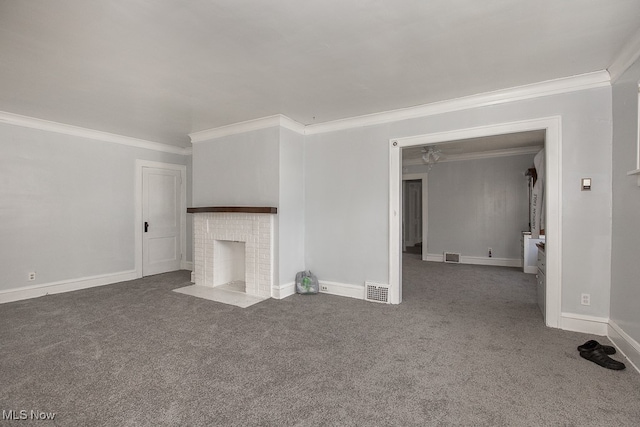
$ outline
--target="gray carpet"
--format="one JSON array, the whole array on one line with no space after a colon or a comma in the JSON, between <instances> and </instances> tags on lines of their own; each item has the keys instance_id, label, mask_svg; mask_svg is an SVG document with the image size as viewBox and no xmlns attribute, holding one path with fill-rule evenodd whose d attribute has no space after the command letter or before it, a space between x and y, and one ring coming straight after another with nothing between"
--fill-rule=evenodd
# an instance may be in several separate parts
<instances>
[{"instance_id":1,"label":"gray carpet","mask_svg":"<svg viewBox=\"0 0 640 427\"><path fill-rule=\"evenodd\" d=\"M640 418L640 375L630 366L624 371L609 371L580 358L575 347L593 336L546 328L534 300L534 277L514 269L421 262L416 255L404 255L404 303L395 307L328 295L292 296L284 300L270 300L242 309L170 291L188 284L189 272L181 271L108 286L0 305L0 410L56 412L55 422L37 421L38 426L231 425L463 425L556 426L637 425ZM0 421L0 425L30 425L30 421Z\"/></svg>"}]
</instances>

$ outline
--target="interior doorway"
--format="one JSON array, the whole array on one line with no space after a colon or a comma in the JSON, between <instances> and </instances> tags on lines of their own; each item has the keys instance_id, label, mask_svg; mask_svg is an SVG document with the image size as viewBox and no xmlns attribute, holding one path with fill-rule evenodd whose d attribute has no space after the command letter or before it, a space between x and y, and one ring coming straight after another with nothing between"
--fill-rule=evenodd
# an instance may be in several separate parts
<instances>
[{"instance_id":1,"label":"interior doorway","mask_svg":"<svg viewBox=\"0 0 640 427\"><path fill-rule=\"evenodd\" d=\"M390 140L390 238L389 242L390 290L390 302L399 304L402 300L402 284L401 221L403 217L402 192L402 173L401 148L416 147L466 139L531 131L543 130L545 137L546 180L545 184L546 204L546 252L547 256L546 273L546 307L544 315L546 326L559 327L561 284L560 278L561 254L561 188L560 165L561 141L561 117L551 117L538 119L444 132Z\"/></svg>"},{"instance_id":2,"label":"interior doorway","mask_svg":"<svg viewBox=\"0 0 640 427\"><path fill-rule=\"evenodd\" d=\"M407 180L403 179L403 246L403 252L422 253L421 249L422 243L422 214L421 210L422 202L422 184L420 180Z\"/></svg>"},{"instance_id":3,"label":"interior doorway","mask_svg":"<svg viewBox=\"0 0 640 427\"><path fill-rule=\"evenodd\" d=\"M175 169L143 167L142 172L143 176L142 193L143 204L142 208L144 225L143 226L143 262L142 267L144 276L179 270L182 257L180 243L183 230L181 230L180 217L181 182L180 171Z\"/></svg>"},{"instance_id":4,"label":"interior doorway","mask_svg":"<svg viewBox=\"0 0 640 427\"><path fill-rule=\"evenodd\" d=\"M148 161L136 160L136 220L135 225L136 275L140 277L182 269L186 252L186 166L182 165Z\"/></svg>"},{"instance_id":5,"label":"interior doorway","mask_svg":"<svg viewBox=\"0 0 640 427\"><path fill-rule=\"evenodd\" d=\"M404 174L402 178L403 186L403 230L402 234L403 238L402 252L417 253L421 255L423 260L426 260L426 255L428 252L427 244L428 230L428 173L416 173L414 174Z\"/></svg>"}]
</instances>

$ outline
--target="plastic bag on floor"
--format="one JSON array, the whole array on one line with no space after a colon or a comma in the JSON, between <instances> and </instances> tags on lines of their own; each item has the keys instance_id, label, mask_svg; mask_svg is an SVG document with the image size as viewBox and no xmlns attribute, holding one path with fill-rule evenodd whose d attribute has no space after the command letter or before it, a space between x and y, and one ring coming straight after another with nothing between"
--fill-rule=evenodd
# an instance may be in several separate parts
<instances>
[{"instance_id":1,"label":"plastic bag on floor","mask_svg":"<svg viewBox=\"0 0 640 427\"><path fill-rule=\"evenodd\" d=\"M308 270L306 271L298 272L296 275L295 285L296 283L296 292L299 294L317 294L319 291L319 285L317 277L312 273Z\"/></svg>"}]
</instances>

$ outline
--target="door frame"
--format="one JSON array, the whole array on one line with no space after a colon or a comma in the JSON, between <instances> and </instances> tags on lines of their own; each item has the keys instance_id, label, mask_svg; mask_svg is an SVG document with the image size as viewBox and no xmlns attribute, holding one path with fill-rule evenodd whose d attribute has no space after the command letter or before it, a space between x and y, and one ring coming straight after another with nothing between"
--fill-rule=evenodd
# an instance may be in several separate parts
<instances>
[{"instance_id":1,"label":"door frame","mask_svg":"<svg viewBox=\"0 0 640 427\"><path fill-rule=\"evenodd\" d=\"M421 180L422 192L422 260L427 261L427 249L428 243L427 239L428 235L428 173L420 173L402 174L402 181L417 180Z\"/></svg>"},{"instance_id":2,"label":"door frame","mask_svg":"<svg viewBox=\"0 0 640 427\"><path fill-rule=\"evenodd\" d=\"M497 124L400 138L392 138L389 142L389 268L390 302L397 304L402 301L402 275L401 226L402 211L401 196L402 175L401 164L401 148L427 145L477 137L489 136L536 130L545 130L545 151L546 173L545 181L546 227L546 303L545 324L550 327L559 328L561 316L562 266L562 180L561 172L562 150L561 115L535 119Z\"/></svg>"},{"instance_id":3,"label":"door frame","mask_svg":"<svg viewBox=\"0 0 640 427\"><path fill-rule=\"evenodd\" d=\"M186 165L168 163L136 159L135 166L135 216L134 231L135 253L135 269L137 278L143 277L143 177L143 167L179 171L181 180L180 189L181 193L180 198L180 227L181 233L180 240L181 262L181 268L184 268L186 251Z\"/></svg>"}]
</instances>

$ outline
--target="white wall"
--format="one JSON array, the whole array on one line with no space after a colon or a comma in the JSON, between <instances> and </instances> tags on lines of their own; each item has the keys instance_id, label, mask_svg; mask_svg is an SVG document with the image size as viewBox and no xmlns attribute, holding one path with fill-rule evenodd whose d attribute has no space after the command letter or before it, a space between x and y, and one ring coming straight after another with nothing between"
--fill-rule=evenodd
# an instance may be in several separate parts
<instances>
[{"instance_id":1,"label":"white wall","mask_svg":"<svg viewBox=\"0 0 640 427\"><path fill-rule=\"evenodd\" d=\"M280 166L279 187L280 197L278 211L279 237L279 284L284 285L295 281L295 276L298 271L304 271L304 139L302 135L283 128L280 135L280 143L279 162Z\"/></svg>"},{"instance_id":2,"label":"white wall","mask_svg":"<svg viewBox=\"0 0 640 427\"><path fill-rule=\"evenodd\" d=\"M387 149L389 130L386 125L306 136L305 152L305 265L321 280L349 284L363 285L365 280L388 283L388 186L389 163Z\"/></svg>"},{"instance_id":3,"label":"white wall","mask_svg":"<svg viewBox=\"0 0 640 427\"><path fill-rule=\"evenodd\" d=\"M516 260L521 258L520 240L522 231L528 231L528 188L527 179L524 174L527 169L533 166L533 154L438 163L429 171L428 188L428 253L442 255L444 251L460 253L464 256L481 257L488 257L488 248L492 247L492 257Z\"/></svg>"},{"instance_id":4,"label":"white wall","mask_svg":"<svg viewBox=\"0 0 640 427\"><path fill-rule=\"evenodd\" d=\"M307 136L305 159L306 184L305 237L306 266L315 272L321 279L360 285L367 279L388 283L389 139L553 116L562 116L562 193L563 197L562 240L562 312L608 317L609 305L611 250L611 88L604 87L399 121L391 123ZM592 177L593 191L581 193L579 184L582 177ZM591 306L581 306L580 293L591 293Z\"/></svg>"},{"instance_id":5,"label":"white wall","mask_svg":"<svg viewBox=\"0 0 640 427\"><path fill-rule=\"evenodd\" d=\"M100 275L114 275L135 270L134 238L135 212L135 159L189 165L188 156L172 154L0 123L0 291L48 284L56 282L67 282ZM37 272L35 281L27 281L27 273ZM187 229L187 246L191 246L191 229Z\"/></svg>"},{"instance_id":6,"label":"white wall","mask_svg":"<svg viewBox=\"0 0 640 427\"><path fill-rule=\"evenodd\" d=\"M275 219L275 239L274 244L277 256L274 268L275 283L281 285L295 282L295 272L304 270L304 178L303 171L304 149L304 136L279 126L226 136L193 144L193 206L273 206L278 208L278 213Z\"/></svg>"},{"instance_id":7,"label":"white wall","mask_svg":"<svg viewBox=\"0 0 640 427\"><path fill-rule=\"evenodd\" d=\"M611 319L629 336L640 343L640 264L638 254L638 245L640 241L640 188L637 184L637 175L628 177L627 172L636 169L638 133L638 84L640 80L640 59L613 84L613 221L612 244Z\"/></svg>"},{"instance_id":8,"label":"white wall","mask_svg":"<svg viewBox=\"0 0 640 427\"><path fill-rule=\"evenodd\" d=\"M193 206L278 206L279 196L279 127L273 127L224 137L193 144Z\"/></svg>"}]
</instances>

